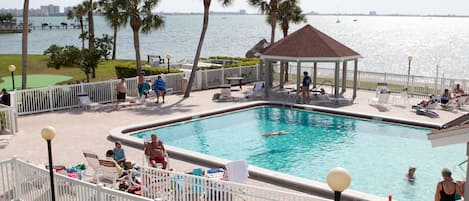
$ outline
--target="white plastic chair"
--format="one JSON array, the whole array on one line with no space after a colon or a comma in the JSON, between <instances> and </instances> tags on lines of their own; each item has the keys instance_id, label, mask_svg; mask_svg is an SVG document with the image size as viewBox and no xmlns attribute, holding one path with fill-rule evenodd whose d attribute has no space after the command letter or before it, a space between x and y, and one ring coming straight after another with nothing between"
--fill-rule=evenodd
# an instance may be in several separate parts
<instances>
[{"instance_id":1,"label":"white plastic chair","mask_svg":"<svg viewBox=\"0 0 469 201\"><path fill-rule=\"evenodd\" d=\"M99 160L98 155L91 151L85 150L83 150L83 154L88 163L88 167L91 167L92 170L94 171L93 174L89 174L88 171L90 168L87 168L85 170L84 175L88 176L92 176L94 180L95 179L99 169L100 163L99 165Z\"/></svg>"},{"instance_id":2,"label":"white plastic chair","mask_svg":"<svg viewBox=\"0 0 469 201\"><path fill-rule=\"evenodd\" d=\"M402 92L397 96L393 96L392 99L392 104L395 105L407 107L408 104L409 106L409 100L408 93L404 91Z\"/></svg>"},{"instance_id":3,"label":"white plastic chair","mask_svg":"<svg viewBox=\"0 0 469 201\"><path fill-rule=\"evenodd\" d=\"M90 97L86 94L80 94L76 95L78 96L80 103L81 106L87 109L93 109L93 108L97 109L101 108L102 104L94 102L91 101Z\"/></svg>"},{"instance_id":4,"label":"white plastic chair","mask_svg":"<svg viewBox=\"0 0 469 201\"><path fill-rule=\"evenodd\" d=\"M369 98L368 101L370 105L381 105L383 106L388 103L389 97L390 97L390 93L380 93L377 98Z\"/></svg>"},{"instance_id":5,"label":"white plastic chair","mask_svg":"<svg viewBox=\"0 0 469 201\"><path fill-rule=\"evenodd\" d=\"M112 160L99 160L99 168L97 176L97 183L106 183L111 184L111 188L115 188L116 186L116 182L126 178L125 177L121 178L120 177L122 173L120 168L116 162Z\"/></svg>"},{"instance_id":6,"label":"white plastic chair","mask_svg":"<svg viewBox=\"0 0 469 201\"><path fill-rule=\"evenodd\" d=\"M247 163L245 160L241 160L239 161L233 161L226 164L226 169L224 177L224 181L225 180L238 183L245 183L249 176L248 167Z\"/></svg>"}]
</instances>

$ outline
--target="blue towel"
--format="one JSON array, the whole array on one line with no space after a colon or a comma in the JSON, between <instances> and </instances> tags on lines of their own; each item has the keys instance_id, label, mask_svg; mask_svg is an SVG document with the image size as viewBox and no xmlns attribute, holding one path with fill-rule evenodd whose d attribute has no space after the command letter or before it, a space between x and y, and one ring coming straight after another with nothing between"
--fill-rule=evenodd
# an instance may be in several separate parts
<instances>
[{"instance_id":1,"label":"blue towel","mask_svg":"<svg viewBox=\"0 0 469 201\"><path fill-rule=\"evenodd\" d=\"M207 173L210 174L222 172L224 172L224 170L220 168L213 168L215 169L211 169L207 170Z\"/></svg>"},{"instance_id":2,"label":"blue towel","mask_svg":"<svg viewBox=\"0 0 469 201\"><path fill-rule=\"evenodd\" d=\"M157 79L156 81L155 79L154 86L154 91L156 92L160 90L163 90L165 95L166 93L166 87L165 83L163 79Z\"/></svg>"}]
</instances>

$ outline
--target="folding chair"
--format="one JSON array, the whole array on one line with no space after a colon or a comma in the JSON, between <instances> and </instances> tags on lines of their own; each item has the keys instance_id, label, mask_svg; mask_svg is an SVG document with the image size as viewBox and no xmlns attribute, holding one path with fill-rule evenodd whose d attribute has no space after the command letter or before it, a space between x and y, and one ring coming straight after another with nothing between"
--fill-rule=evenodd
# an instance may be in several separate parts
<instances>
[{"instance_id":1,"label":"folding chair","mask_svg":"<svg viewBox=\"0 0 469 201\"><path fill-rule=\"evenodd\" d=\"M78 96L80 103L81 106L86 109L90 110L94 108L95 109L100 109L102 106L102 104L94 102L93 103L88 95L89 94L80 94L76 95Z\"/></svg>"},{"instance_id":2,"label":"folding chair","mask_svg":"<svg viewBox=\"0 0 469 201\"><path fill-rule=\"evenodd\" d=\"M93 174L88 174L88 171L90 168L86 168L84 173L83 174L83 175L88 176L92 176L93 179L96 179L97 174L100 166L99 161L98 155L93 152L85 150L83 150L83 154L86 160L87 160L88 166L89 167L94 171Z\"/></svg>"}]
</instances>

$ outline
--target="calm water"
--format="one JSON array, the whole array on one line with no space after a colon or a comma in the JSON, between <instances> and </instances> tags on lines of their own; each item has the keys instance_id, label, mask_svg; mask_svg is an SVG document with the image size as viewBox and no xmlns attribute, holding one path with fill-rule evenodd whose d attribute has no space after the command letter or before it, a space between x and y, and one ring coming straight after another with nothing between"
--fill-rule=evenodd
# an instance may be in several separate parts
<instances>
[{"instance_id":1,"label":"calm water","mask_svg":"<svg viewBox=\"0 0 469 201\"><path fill-rule=\"evenodd\" d=\"M273 107L263 107L206 119L156 129L133 135L136 137L149 139L149 135L156 132L166 144L230 160L246 159L249 164L301 177L324 182L328 171L334 167L341 166L349 170L352 177L351 189L357 190L386 197L390 193L396 199L403 201L431 200L434 195L435 184L439 181L441 168L447 167L453 170L457 180L463 173L456 165L465 159L464 145L460 145L437 148L433 148L425 136L430 130L366 121L357 119L310 112ZM413 165L417 167L415 184L410 184L403 179L409 165ZM261 134L285 130L293 133L275 137L263 137Z\"/></svg>"},{"instance_id":2,"label":"calm water","mask_svg":"<svg viewBox=\"0 0 469 201\"><path fill-rule=\"evenodd\" d=\"M434 76L436 71L436 65L441 66L440 70L445 77L464 78L469 76L469 45L469 18L438 18L416 17L387 17L377 16L339 17L341 23L336 23L337 18L333 16L308 16L308 22L322 31L359 52L364 58L360 61L359 70L407 74L407 55L414 56L411 73L423 75ZM246 51L263 38L270 40L270 27L265 22L265 16L254 15L238 16L224 16L217 15L211 16L202 56L224 55L235 56L244 56ZM148 54L164 55L171 52L175 60L186 59L193 59L201 31L202 15L190 16L166 16L166 28L141 36L141 43L142 59ZM69 44L80 45L79 34L80 30L35 30L31 32L29 45L31 53L39 54L52 44L68 45ZM133 41L131 29L127 27L120 30L118 37L118 58L134 59ZM0 38L0 53L21 53L21 34L2 34ZM56 25L67 20L63 17L32 17L31 21L35 26L45 22ZM96 35L100 36L103 32L112 35L112 31L105 23L102 17L96 17ZM291 32L305 25L300 25L292 25ZM277 31L277 40L281 37L280 29ZM357 22L352 21L357 18Z\"/></svg>"}]
</instances>

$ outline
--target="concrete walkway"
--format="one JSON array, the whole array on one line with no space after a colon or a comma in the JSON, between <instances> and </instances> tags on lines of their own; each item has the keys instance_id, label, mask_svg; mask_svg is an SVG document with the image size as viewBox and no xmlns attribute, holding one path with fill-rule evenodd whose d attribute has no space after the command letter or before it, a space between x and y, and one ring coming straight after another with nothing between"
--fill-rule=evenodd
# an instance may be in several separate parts
<instances>
[{"instance_id":1,"label":"concrete walkway","mask_svg":"<svg viewBox=\"0 0 469 201\"><path fill-rule=\"evenodd\" d=\"M244 91L235 91L232 95L244 100L239 102L232 102L216 103L211 100L214 93L219 92L219 89L207 90L192 93L190 98L185 99L180 95L171 95L166 97L166 104L156 104L154 100L150 100L144 105L117 109L110 109L102 111L84 111L79 108L19 117L19 131L16 136L13 136L8 145L0 149L0 159L5 159L14 156L39 164L47 164L47 150L46 143L41 137L41 129L48 125L56 128L57 134L52 143L54 163L69 166L86 162L82 154L83 149L94 151L103 158L105 151L114 147L113 143L108 137L109 131L114 128L154 120L187 115L193 113L239 105L252 99L244 99L246 93L253 88L244 87ZM368 98L376 96L372 91L359 91L358 96L354 104L338 108L348 111L353 111L370 114L389 116L442 124L462 115L466 111L462 110L447 111L437 110L440 115L439 119L416 115L410 108L404 108L393 106L387 106L387 112L368 105ZM140 165L143 160L143 150L123 145L128 159ZM171 160L170 166L177 171L184 171L193 169L196 165L177 160ZM268 184L251 180L249 183L272 187ZM421 100L412 98L409 102L415 104Z\"/></svg>"}]
</instances>

